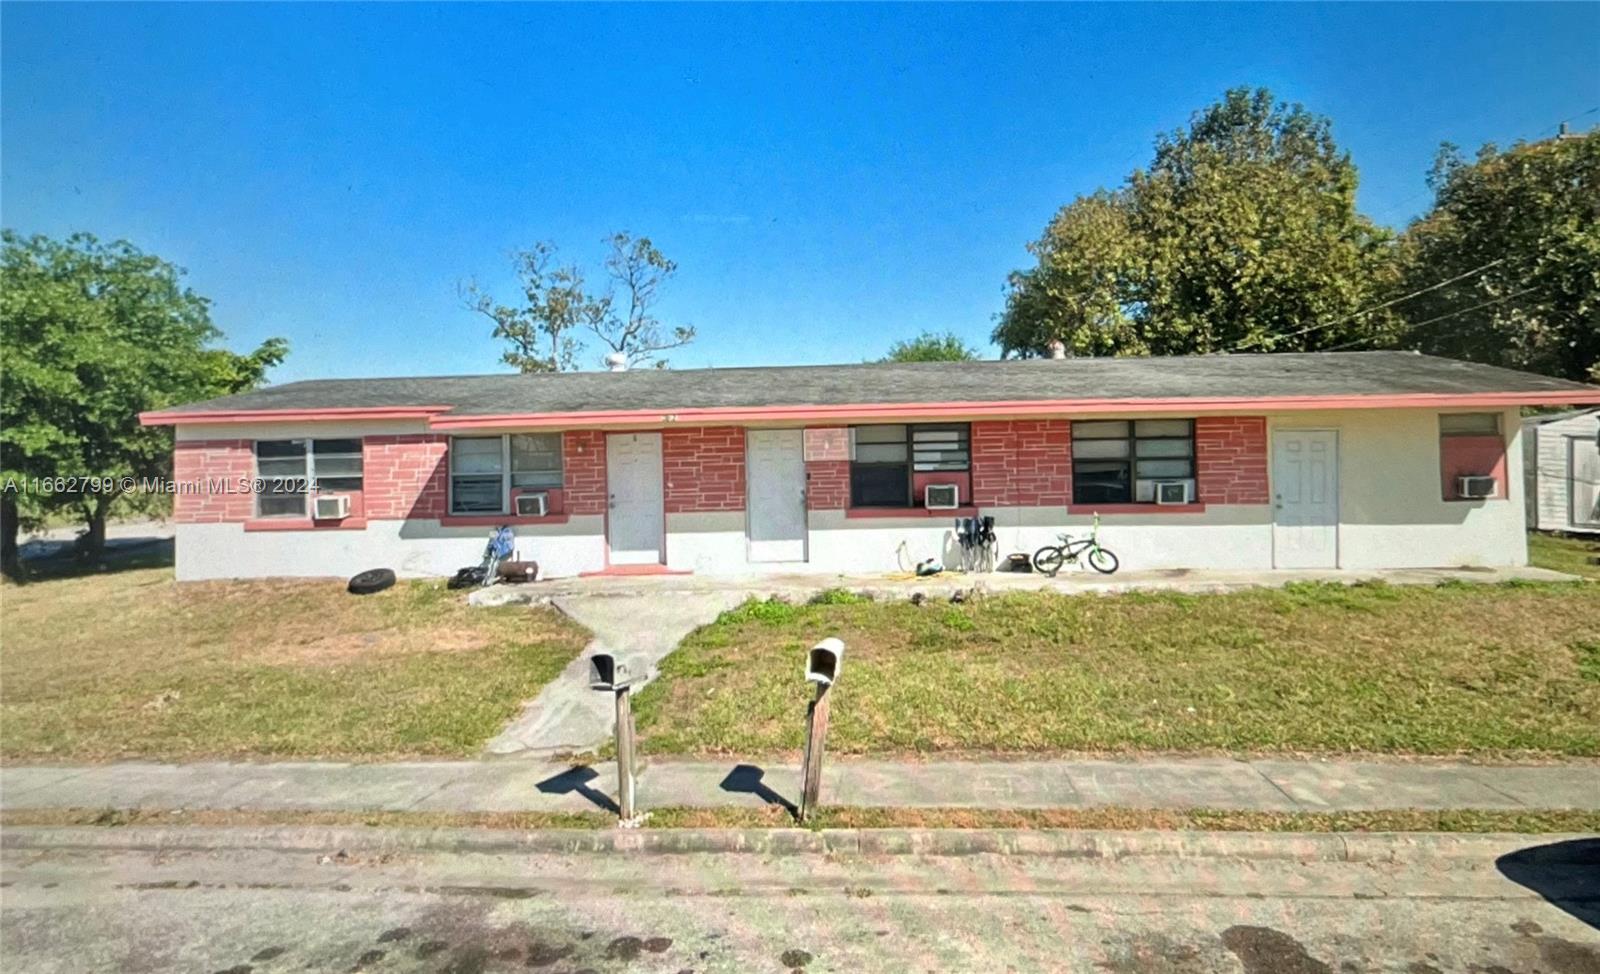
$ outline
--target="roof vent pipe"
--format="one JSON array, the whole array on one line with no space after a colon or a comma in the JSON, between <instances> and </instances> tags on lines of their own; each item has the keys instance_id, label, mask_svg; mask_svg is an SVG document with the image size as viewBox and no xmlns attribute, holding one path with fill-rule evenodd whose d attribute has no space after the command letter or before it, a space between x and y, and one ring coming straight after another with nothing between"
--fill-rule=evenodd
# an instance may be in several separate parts
<instances>
[{"instance_id":1,"label":"roof vent pipe","mask_svg":"<svg viewBox=\"0 0 1600 974\"><path fill-rule=\"evenodd\" d=\"M628 357L623 353L617 351L606 356L605 361L609 371L614 372L624 372L628 370Z\"/></svg>"},{"instance_id":2,"label":"roof vent pipe","mask_svg":"<svg viewBox=\"0 0 1600 974\"><path fill-rule=\"evenodd\" d=\"M1047 346L1050 358L1054 360L1061 360L1066 358L1066 347L1062 341L1056 339L1049 342Z\"/></svg>"}]
</instances>

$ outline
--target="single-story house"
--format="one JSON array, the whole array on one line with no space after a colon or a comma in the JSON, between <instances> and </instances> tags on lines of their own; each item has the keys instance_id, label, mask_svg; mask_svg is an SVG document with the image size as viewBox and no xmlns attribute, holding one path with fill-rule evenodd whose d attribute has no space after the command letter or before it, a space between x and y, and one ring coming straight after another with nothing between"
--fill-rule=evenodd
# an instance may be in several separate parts
<instances>
[{"instance_id":1,"label":"single-story house","mask_svg":"<svg viewBox=\"0 0 1600 974\"><path fill-rule=\"evenodd\" d=\"M1526 514L1529 527L1542 530L1600 534L1600 408L1529 416L1522 422Z\"/></svg>"},{"instance_id":2,"label":"single-story house","mask_svg":"<svg viewBox=\"0 0 1600 974\"><path fill-rule=\"evenodd\" d=\"M176 564L179 579L346 574L381 566L412 576L443 575L477 561L492 526L512 524L523 556L538 560L547 575L684 571L706 573L891 571L932 556L956 563L956 518L993 516L1000 555L1030 551L1101 517L1101 540L1119 555L1124 569L1288 569L1522 565L1526 560L1520 406L1600 403L1600 387L1401 351L1032 360L301 381L145 414L142 422L175 426Z\"/></svg>"}]
</instances>

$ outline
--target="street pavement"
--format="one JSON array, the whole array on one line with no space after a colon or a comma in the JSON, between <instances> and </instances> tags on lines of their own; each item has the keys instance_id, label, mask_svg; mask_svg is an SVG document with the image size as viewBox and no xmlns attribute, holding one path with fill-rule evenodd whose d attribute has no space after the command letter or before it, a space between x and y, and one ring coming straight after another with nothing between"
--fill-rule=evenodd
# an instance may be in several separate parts
<instances>
[{"instance_id":1,"label":"street pavement","mask_svg":"<svg viewBox=\"0 0 1600 974\"><path fill-rule=\"evenodd\" d=\"M1364 837L1368 853L1356 860L1314 853L1330 837L1250 836L1236 849L1220 839L1206 852L1203 834L1145 849L1125 838L1116 855L1088 855L1076 839L1026 855L913 855L722 852L554 852L524 847L528 834L442 833L404 838L386 830L12 829L0 851L0 945L6 971L55 972L475 972L520 971L667 974L734 972L1083 972L1087 974L1509 974L1594 974L1600 970L1600 840L1569 837L1467 836L1435 839Z\"/></svg>"},{"instance_id":2,"label":"street pavement","mask_svg":"<svg viewBox=\"0 0 1600 974\"><path fill-rule=\"evenodd\" d=\"M1356 811L1402 809L1600 809L1600 762L1519 765L1410 761L1187 758L1135 760L907 761L837 759L824 766L823 801L828 804L870 807L947 807L1004 809L1124 807L1171 809L1202 808L1255 811ZM519 759L357 764L327 762L76 765L0 767L0 808L134 808L474 812L563 812L613 810L617 780L614 763L577 767L563 762ZM789 805L798 797L798 762L757 764L726 761L649 759L637 776L639 807Z\"/></svg>"}]
</instances>

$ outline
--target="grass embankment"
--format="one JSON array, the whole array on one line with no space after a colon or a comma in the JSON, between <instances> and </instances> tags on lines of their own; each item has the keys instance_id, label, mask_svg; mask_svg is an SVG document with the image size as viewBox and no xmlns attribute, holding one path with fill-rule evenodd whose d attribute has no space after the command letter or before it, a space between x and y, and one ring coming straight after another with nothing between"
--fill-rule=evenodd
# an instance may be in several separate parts
<instances>
[{"instance_id":1,"label":"grass embankment","mask_svg":"<svg viewBox=\"0 0 1600 974\"><path fill-rule=\"evenodd\" d=\"M4 586L0 596L0 752L7 760L56 761L294 757L372 759L473 754L584 646L585 633L551 610L470 608L440 583L402 582L377 596L350 596L341 582L327 580L175 583L169 568L132 570Z\"/></svg>"},{"instance_id":2,"label":"grass embankment","mask_svg":"<svg viewBox=\"0 0 1600 974\"><path fill-rule=\"evenodd\" d=\"M1600 555L1600 537L1582 538L1530 532L1528 538L1530 563L1535 566L1593 579L1600 580L1600 565L1592 564L1589 559Z\"/></svg>"},{"instance_id":3,"label":"grass embankment","mask_svg":"<svg viewBox=\"0 0 1600 974\"><path fill-rule=\"evenodd\" d=\"M800 679L804 650L824 635L838 635L848 646L834 700L827 748L834 754L976 752L1312 752L1553 757L1600 754L1600 589L1591 583L1475 585L1457 583L1432 587L1314 584L1225 595L1143 594L1091 597L1030 593L986 598L966 604L863 603L840 592L811 606L751 601L690 636L662 665L662 679L643 690L635 704L642 747L655 754L746 755L799 749L809 686Z\"/></svg>"}]
</instances>

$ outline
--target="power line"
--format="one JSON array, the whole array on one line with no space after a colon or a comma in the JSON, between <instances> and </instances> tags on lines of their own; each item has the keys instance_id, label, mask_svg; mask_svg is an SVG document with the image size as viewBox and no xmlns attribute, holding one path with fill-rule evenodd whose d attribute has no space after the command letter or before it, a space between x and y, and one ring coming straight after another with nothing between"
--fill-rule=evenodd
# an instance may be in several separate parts
<instances>
[{"instance_id":1,"label":"power line","mask_svg":"<svg viewBox=\"0 0 1600 974\"><path fill-rule=\"evenodd\" d=\"M1411 326L1399 338L1409 338L1418 330L1430 324L1499 304L1539 289L1537 285L1463 309L1437 316ZM1368 339L1360 339L1328 348L1323 351L1335 351L1342 350L1366 343Z\"/></svg>"},{"instance_id":2,"label":"power line","mask_svg":"<svg viewBox=\"0 0 1600 974\"><path fill-rule=\"evenodd\" d=\"M1508 258L1502 257L1456 276L1405 295L1332 321L1312 325L1302 329L1282 335L1270 336L1273 341L1293 338L1326 328L1342 324L1363 316L1392 306L1483 272L1504 262ZM1264 339L1251 336L1244 339L1234 345L1229 351L1239 351L1250 345L1259 343Z\"/></svg>"}]
</instances>

